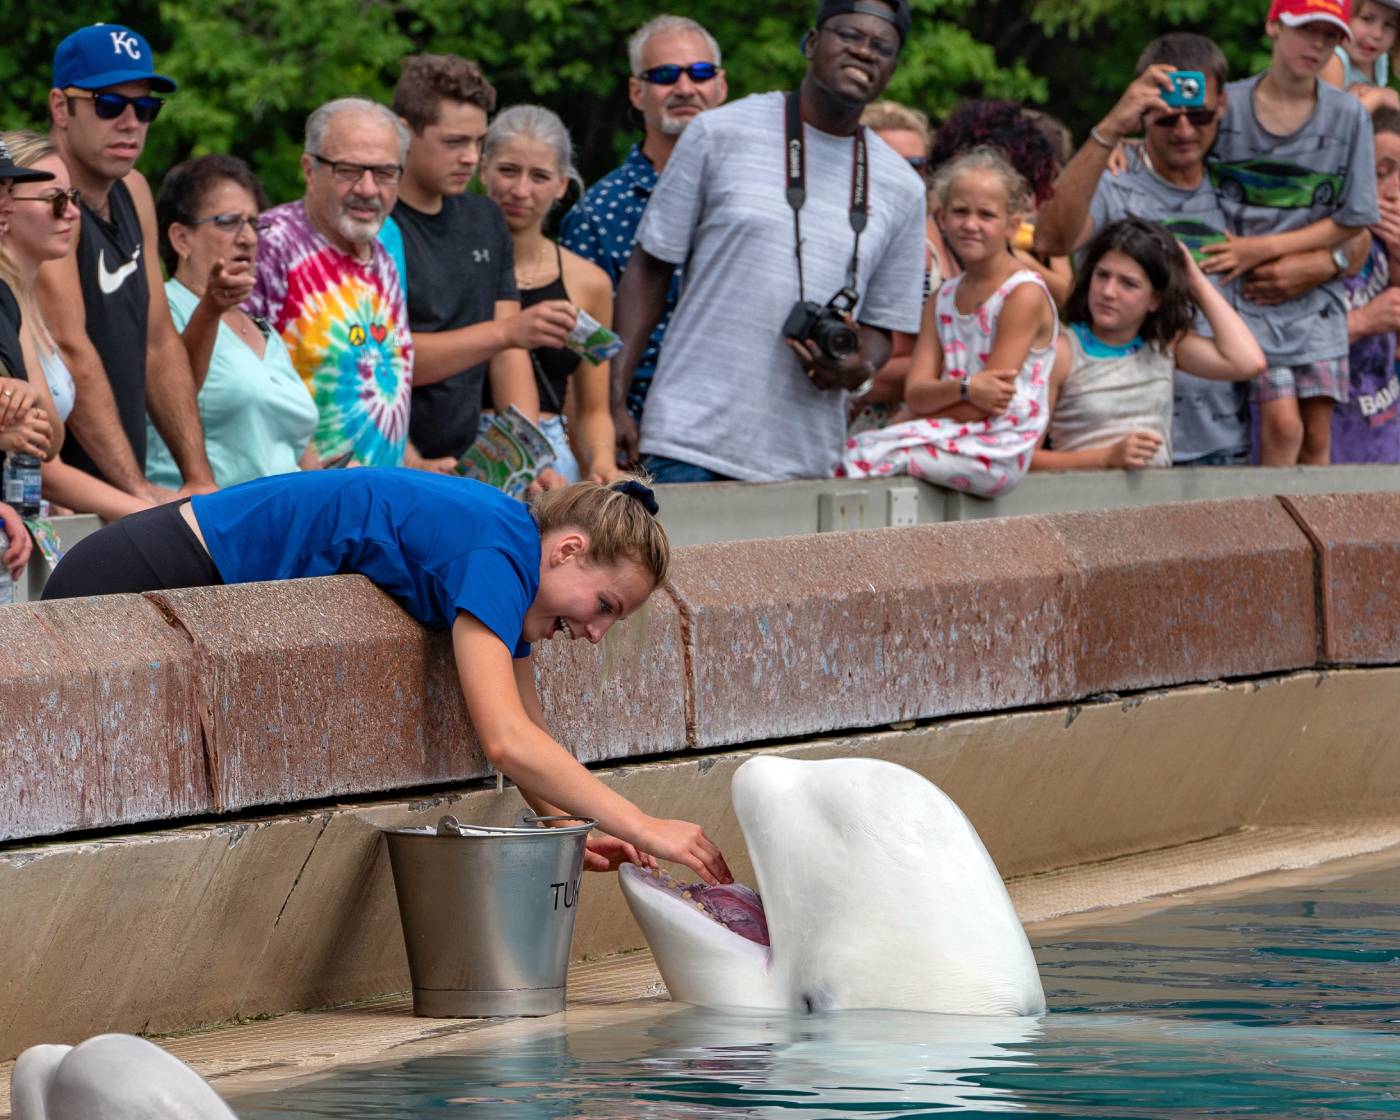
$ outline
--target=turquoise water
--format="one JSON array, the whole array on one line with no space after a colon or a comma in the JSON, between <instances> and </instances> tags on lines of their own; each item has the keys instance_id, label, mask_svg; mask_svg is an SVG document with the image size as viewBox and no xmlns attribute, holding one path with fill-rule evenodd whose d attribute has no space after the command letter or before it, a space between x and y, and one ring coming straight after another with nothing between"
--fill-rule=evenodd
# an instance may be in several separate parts
<instances>
[{"instance_id":1,"label":"turquoise water","mask_svg":"<svg viewBox=\"0 0 1400 1120\"><path fill-rule=\"evenodd\" d=\"M1064 1118L1247 1117L1400 1117L1400 870L1393 868L1319 886L1294 887L1170 910L1122 924L1077 929L1071 937L1034 943L1052 1014L1034 1021L864 1011L804 1016L722 1013L662 1003L653 1014L608 1028L563 1031L482 1051L439 1054L392 1065L346 1069L280 1092L243 1097L231 1102L242 1119L423 1117L427 1120L589 1118L891 1118L1021 1115Z\"/></svg>"}]
</instances>

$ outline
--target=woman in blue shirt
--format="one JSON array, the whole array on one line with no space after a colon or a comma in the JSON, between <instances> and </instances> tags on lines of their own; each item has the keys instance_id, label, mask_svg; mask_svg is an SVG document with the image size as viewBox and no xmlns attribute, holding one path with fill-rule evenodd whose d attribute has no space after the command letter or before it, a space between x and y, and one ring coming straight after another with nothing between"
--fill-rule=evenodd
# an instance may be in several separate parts
<instances>
[{"instance_id":1,"label":"woman in blue shirt","mask_svg":"<svg viewBox=\"0 0 1400 1120\"><path fill-rule=\"evenodd\" d=\"M451 630L459 680L472 722L491 765L514 781L538 813L564 812L595 818L606 835L590 841L589 867L604 869L657 856L685 864L711 883L732 881L720 852L697 824L650 817L594 777L545 731L530 659L531 643L560 636L599 643L613 623L639 609L666 575L670 550L651 491L634 478L605 487L589 481L541 494L530 508L481 482L413 470L366 468L298 473L266 478L130 516L79 542L60 563L45 588L44 599L352 573L367 575L425 626Z\"/></svg>"}]
</instances>

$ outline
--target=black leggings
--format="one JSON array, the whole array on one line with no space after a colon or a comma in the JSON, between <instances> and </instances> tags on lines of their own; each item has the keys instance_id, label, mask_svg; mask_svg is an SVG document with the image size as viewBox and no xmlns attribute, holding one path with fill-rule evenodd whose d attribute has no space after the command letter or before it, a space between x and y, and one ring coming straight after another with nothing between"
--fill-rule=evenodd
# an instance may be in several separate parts
<instances>
[{"instance_id":1,"label":"black leggings","mask_svg":"<svg viewBox=\"0 0 1400 1120\"><path fill-rule=\"evenodd\" d=\"M224 583L210 556L180 513L185 501L162 505L123 518L86 537L68 551L47 582L42 595L43 600L216 585Z\"/></svg>"}]
</instances>

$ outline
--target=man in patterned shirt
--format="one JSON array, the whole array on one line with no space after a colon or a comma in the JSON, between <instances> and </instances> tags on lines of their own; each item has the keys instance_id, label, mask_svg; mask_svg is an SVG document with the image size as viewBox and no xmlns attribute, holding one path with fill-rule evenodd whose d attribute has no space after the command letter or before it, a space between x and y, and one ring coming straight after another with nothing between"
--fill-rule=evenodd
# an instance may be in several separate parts
<instances>
[{"instance_id":1,"label":"man in patterned shirt","mask_svg":"<svg viewBox=\"0 0 1400 1120\"><path fill-rule=\"evenodd\" d=\"M633 249L638 224L657 180L685 126L700 113L721 104L728 95L719 46L707 30L692 19L662 14L642 26L629 38L629 95L632 105L644 116L645 138L632 148L623 164L592 186L562 220L560 243L600 266L610 275L615 290ZM647 392L658 362L664 333L679 296L681 273L679 267L671 278L663 314L639 360L623 409L614 408L620 455L629 462L637 458L637 433Z\"/></svg>"},{"instance_id":2,"label":"man in patterned shirt","mask_svg":"<svg viewBox=\"0 0 1400 1120\"><path fill-rule=\"evenodd\" d=\"M319 418L312 444L325 465L403 466L408 433L413 353L407 310L396 265L375 236L394 205L409 140L408 130L388 108L364 98L332 100L309 116L301 165L306 184L304 199L270 209L263 217L255 289L245 308L267 319L285 340L296 368L317 403Z\"/></svg>"}]
</instances>

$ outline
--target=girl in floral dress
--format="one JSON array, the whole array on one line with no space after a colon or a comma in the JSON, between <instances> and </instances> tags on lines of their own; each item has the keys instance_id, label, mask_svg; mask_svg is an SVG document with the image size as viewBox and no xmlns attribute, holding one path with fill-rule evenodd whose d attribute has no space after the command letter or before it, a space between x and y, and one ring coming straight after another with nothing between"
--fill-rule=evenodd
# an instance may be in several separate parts
<instances>
[{"instance_id":1,"label":"girl in floral dress","mask_svg":"<svg viewBox=\"0 0 1400 1120\"><path fill-rule=\"evenodd\" d=\"M966 266L963 274L944 283L926 307L905 390L906 420L848 439L840 472L849 477L881 477L901 473L988 498L1008 491L1023 478L1048 420L1047 393L1058 333L1057 309L1040 275L1020 265L1008 248L1027 203L1027 184L997 150L981 146L940 168L932 188L942 205L944 237Z\"/></svg>"}]
</instances>

